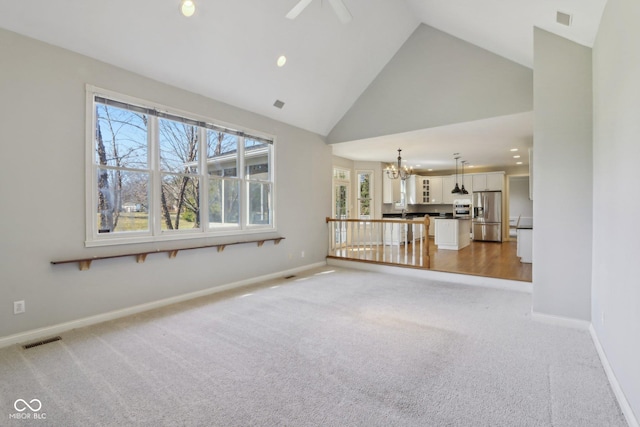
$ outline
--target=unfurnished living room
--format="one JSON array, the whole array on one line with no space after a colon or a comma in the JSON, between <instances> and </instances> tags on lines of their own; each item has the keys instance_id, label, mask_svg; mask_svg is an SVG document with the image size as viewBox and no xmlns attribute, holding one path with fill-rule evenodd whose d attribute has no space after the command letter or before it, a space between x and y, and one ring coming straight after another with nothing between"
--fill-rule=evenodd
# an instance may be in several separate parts
<instances>
[{"instance_id":1,"label":"unfurnished living room","mask_svg":"<svg viewBox=\"0 0 640 427\"><path fill-rule=\"evenodd\" d=\"M156 425L223 426L639 426L640 414L640 296L638 273L640 230L633 223L640 201L633 194L640 131L640 3L634 0L553 1L387 0L162 0L92 2L35 0L0 3L0 204L0 425L97 426ZM482 194L491 192L501 217L488 238L490 208ZM513 278L492 274L505 262L520 275ZM458 269L452 258L480 268L474 272Z\"/></svg>"}]
</instances>

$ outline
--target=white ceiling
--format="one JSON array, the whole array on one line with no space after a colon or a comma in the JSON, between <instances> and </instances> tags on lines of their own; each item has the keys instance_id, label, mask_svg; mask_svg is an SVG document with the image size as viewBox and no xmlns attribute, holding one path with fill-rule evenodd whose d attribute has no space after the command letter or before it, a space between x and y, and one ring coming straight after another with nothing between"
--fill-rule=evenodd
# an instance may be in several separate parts
<instances>
[{"instance_id":1,"label":"white ceiling","mask_svg":"<svg viewBox=\"0 0 640 427\"><path fill-rule=\"evenodd\" d=\"M514 166L521 160L525 166L529 163L528 148L532 146L532 134L533 112L512 115L410 132L399 134L337 144L332 145L334 155L362 161L382 161L395 164L397 157L397 148L402 149L403 165L423 171L451 170L455 167L454 150L460 154L460 161L465 160L474 168L484 168ZM510 151L517 148L516 152Z\"/></svg>"},{"instance_id":2,"label":"white ceiling","mask_svg":"<svg viewBox=\"0 0 640 427\"><path fill-rule=\"evenodd\" d=\"M606 0L344 0L354 19L348 24L341 24L328 3L322 0L315 0L293 21L284 16L299 0L196 0L197 9L194 17L186 18L178 13L179 0L120 0L98 1L76 0L38 0L18 1L0 0L0 27L57 45L181 88L326 136L421 22L427 24L529 67L533 61L533 25L538 26L587 46L592 46ZM481 124L468 124L427 132L431 144L410 143L406 134L398 137L409 158L434 159L439 138L467 139L469 130ZM565 28L554 21L557 9L573 14L573 25ZM531 116L528 122L520 118L504 118L525 126L513 134L520 139L524 130L531 132ZM492 120L480 126L488 134L490 125L496 131L503 127ZM283 68L276 67L276 58L283 53L289 59ZM286 102L282 110L272 106L277 99ZM336 150L346 156L349 152L345 146ZM394 153L385 153L383 160L394 157ZM464 144L459 151L470 151ZM481 139L488 144L492 138Z\"/></svg>"}]
</instances>

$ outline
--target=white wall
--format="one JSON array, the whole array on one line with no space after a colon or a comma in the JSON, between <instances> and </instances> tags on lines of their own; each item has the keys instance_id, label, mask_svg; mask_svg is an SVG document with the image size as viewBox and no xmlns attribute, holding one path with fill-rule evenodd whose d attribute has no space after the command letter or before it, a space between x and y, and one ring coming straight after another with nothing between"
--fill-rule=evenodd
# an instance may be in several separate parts
<instances>
[{"instance_id":1,"label":"white wall","mask_svg":"<svg viewBox=\"0 0 640 427\"><path fill-rule=\"evenodd\" d=\"M335 143L385 135L523 112L532 110L532 70L426 25L421 24L328 135L329 143Z\"/></svg>"},{"instance_id":2,"label":"white wall","mask_svg":"<svg viewBox=\"0 0 640 427\"><path fill-rule=\"evenodd\" d=\"M635 415L636 420L640 420L640 227L638 223L640 200L634 193L638 180L638 161L640 157L640 29L640 3L636 0L608 0L593 52L594 102L594 170L592 324L613 371Z\"/></svg>"},{"instance_id":3,"label":"white wall","mask_svg":"<svg viewBox=\"0 0 640 427\"><path fill-rule=\"evenodd\" d=\"M520 225L532 225L533 219L533 202L529 198L529 176L508 176L509 188L509 219L516 221L520 215Z\"/></svg>"},{"instance_id":4,"label":"white wall","mask_svg":"<svg viewBox=\"0 0 640 427\"><path fill-rule=\"evenodd\" d=\"M26 331L272 273L324 261L326 253L327 231L325 217L330 215L331 149L320 136L160 83L89 58L0 29L0 160L0 200L2 204L2 219L0 223L0 338ZM227 247L223 253L205 249L180 252L176 259L168 259L167 254L150 255L144 264L137 264L132 257L94 262L89 271L79 271L76 264L52 266L49 261L176 246L180 243L133 245L126 247L85 248L85 87L87 83L233 124L276 135L276 203L278 232L264 236L279 235L286 238L278 247L269 242L259 249L255 244ZM13 315L14 300L26 300L26 314Z\"/></svg>"},{"instance_id":5,"label":"white wall","mask_svg":"<svg viewBox=\"0 0 640 427\"><path fill-rule=\"evenodd\" d=\"M583 320L591 320L592 180L592 80L591 49L535 27L534 32L534 138L533 209L535 221L533 232L533 309L535 313Z\"/></svg>"}]
</instances>

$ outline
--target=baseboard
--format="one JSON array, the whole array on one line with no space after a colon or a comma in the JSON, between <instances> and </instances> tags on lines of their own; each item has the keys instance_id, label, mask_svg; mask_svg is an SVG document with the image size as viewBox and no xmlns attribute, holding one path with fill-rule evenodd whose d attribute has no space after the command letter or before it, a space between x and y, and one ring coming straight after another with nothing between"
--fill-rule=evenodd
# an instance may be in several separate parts
<instances>
[{"instance_id":1,"label":"baseboard","mask_svg":"<svg viewBox=\"0 0 640 427\"><path fill-rule=\"evenodd\" d=\"M640 425L614 373L609 363L608 359L600 342L594 327L590 324L589 328L590 334L612 389L629 427L640 427Z\"/></svg>"},{"instance_id":2,"label":"baseboard","mask_svg":"<svg viewBox=\"0 0 640 427\"><path fill-rule=\"evenodd\" d=\"M4 337L0 337L0 348L6 347L11 345L34 341L64 332L69 330L87 326L115 319L161 307L197 298L270 280L280 278L315 268L326 266L326 261L320 262L248 279L185 294L104 313L63 323L27 331Z\"/></svg>"},{"instance_id":3,"label":"baseboard","mask_svg":"<svg viewBox=\"0 0 640 427\"><path fill-rule=\"evenodd\" d=\"M539 322L544 323L560 326L587 331L591 324L589 321L565 317L547 314L536 312L532 309L531 313L532 315L532 319Z\"/></svg>"},{"instance_id":4,"label":"baseboard","mask_svg":"<svg viewBox=\"0 0 640 427\"><path fill-rule=\"evenodd\" d=\"M493 278L481 276L452 273L416 268L409 268L405 267L345 260L333 258L327 258L327 264L339 267L367 271L371 271L386 274L394 274L440 282L445 282L473 286L477 286L528 293L532 294L532 283L528 282Z\"/></svg>"}]
</instances>

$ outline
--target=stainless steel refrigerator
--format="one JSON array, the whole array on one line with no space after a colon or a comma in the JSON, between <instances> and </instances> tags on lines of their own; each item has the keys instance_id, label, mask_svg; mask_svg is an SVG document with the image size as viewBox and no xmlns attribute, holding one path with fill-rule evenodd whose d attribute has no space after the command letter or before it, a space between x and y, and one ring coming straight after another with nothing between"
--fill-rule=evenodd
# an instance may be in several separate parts
<instances>
[{"instance_id":1,"label":"stainless steel refrigerator","mask_svg":"<svg viewBox=\"0 0 640 427\"><path fill-rule=\"evenodd\" d=\"M478 192L473 192L473 208L474 214L472 224L473 239L480 241L491 241L502 242L502 202L501 191L480 191Z\"/></svg>"}]
</instances>

